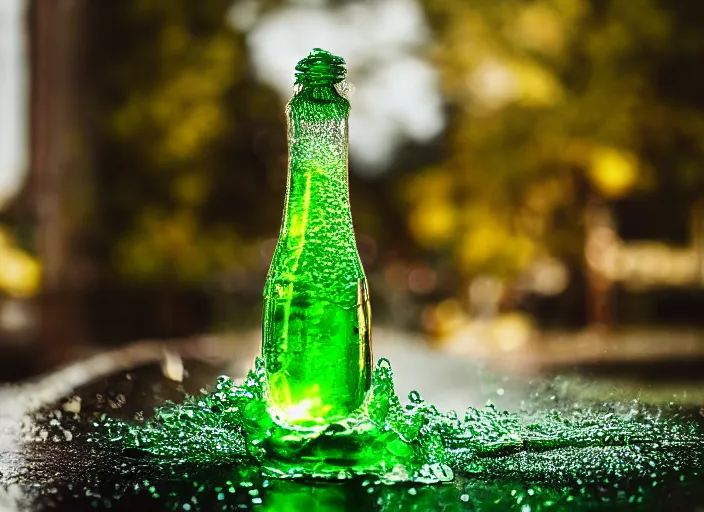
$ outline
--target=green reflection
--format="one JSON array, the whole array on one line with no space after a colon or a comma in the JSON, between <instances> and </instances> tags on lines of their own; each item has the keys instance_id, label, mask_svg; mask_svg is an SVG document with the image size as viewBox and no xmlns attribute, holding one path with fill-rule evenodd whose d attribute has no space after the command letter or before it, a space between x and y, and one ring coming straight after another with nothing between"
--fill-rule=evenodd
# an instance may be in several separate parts
<instances>
[{"instance_id":1,"label":"green reflection","mask_svg":"<svg viewBox=\"0 0 704 512\"><path fill-rule=\"evenodd\" d=\"M325 484L307 485L295 482L278 480L272 483L268 490L265 503L262 508L263 511L272 512L365 512L375 509L376 497L353 486L341 484Z\"/></svg>"}]
</instances>

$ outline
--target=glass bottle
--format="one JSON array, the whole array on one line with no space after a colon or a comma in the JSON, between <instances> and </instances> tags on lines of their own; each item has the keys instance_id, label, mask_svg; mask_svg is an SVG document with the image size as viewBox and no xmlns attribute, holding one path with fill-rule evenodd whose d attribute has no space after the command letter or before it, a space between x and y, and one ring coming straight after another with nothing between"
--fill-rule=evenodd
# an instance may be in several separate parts
<instances>
[{"instance_id":1,"label":"glass bottle","mask_svg":"<svg viewBox=\"0 0 704 512\"><path fill-rule=\"evenodd\" d=\"M297 64L294 94L287 106L289 156L286 200L280 234L264 289L263 353L266 369L269 404L286 423L308 426L324 424L346 417L361 405L371 384L371 355L370 310L367 283L356 245L350 209L348 186L348 127L349 101L340 93L346 73L344 60L320 49L315 49Z\"/></svg>"}]
</instances>

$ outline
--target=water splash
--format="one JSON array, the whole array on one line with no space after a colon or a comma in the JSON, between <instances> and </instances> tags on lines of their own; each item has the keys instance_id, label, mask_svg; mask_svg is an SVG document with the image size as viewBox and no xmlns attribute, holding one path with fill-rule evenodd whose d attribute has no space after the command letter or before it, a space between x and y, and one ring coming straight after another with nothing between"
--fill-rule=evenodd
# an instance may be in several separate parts
<instances>
[{"instance_id":1,"label":"water splash","mask_svg":"<svg viewBox=\"0 0 704 512\"><path fill-rule=\"evenodd\" d=\"M664 418L637 407L626 414L585 409L568 413L552 410L529 417L499 410L491 404L482 409L468 408L463 414L441 412L415 392L410 392L408 405L403 406L395 392L391 364L382 358L374 369L371 391L363 405L348 419L317 428L304 429L285 424L269 407L265 395L266 374L262 360L258 359L242 385L237 385L228 377L220 377L212 392L187 398L182 404L167 404L159 408L151 419L135 423L104 417L95 423L96 431L91 440L101 443L106 439L130 453L150 454L159 465L197 464L206 465L233 464L253 468L264 478L345 480L363 476L374 478L382 483L408 482L426 484L450 481L456 476L530 474L574 484L587 475L606 478L618 478L636 472L651 472L655 483L677 469L676 457L682 466L702 460L703 430L694 422L682 417Z\"/></svg>"},{"instance_id":2,"label":"water splash","mask_svg":"<svg viewBox=\"0 0 704 512\"><path fill-rule=\"evenodd\" d=\"M413 392L407 407L395 395L390 364L383 359L374 370L374 391L359 412L362 419L343 423L317 434L298 429L287 436L276 418L267 417L261 362L239 386L224 376L209 392L197 391L210 377L192 377L187 386L194 395L182 402L183 389L162 388L158 368L147 368L78 390L84 405L76 407L76 395L33 414L22 439L27 466L5 467L0 477L0 503L3 489L21 489L27 497L23 510L143 510L294 511L307 510L378 512L569 510L693 510L704 501L704 447L700 414L673 406L652 409L633 402L598 404L564 402L564 381L552 381L530 398L518 414L503 412L492 406L455 413L441 413ZM170 397L182 403L166 403L151 419L143 420L144 390L149 401ZM344 447L344 457L331 457L331 446ZM446 468L453 470L453 482L425 485L450 478ZM374 454L357 448L373 442ZM549 400L548 410L540 410L543 395ZM281 446L295 455L291 461Z\"/></svg>"}]
</instances>

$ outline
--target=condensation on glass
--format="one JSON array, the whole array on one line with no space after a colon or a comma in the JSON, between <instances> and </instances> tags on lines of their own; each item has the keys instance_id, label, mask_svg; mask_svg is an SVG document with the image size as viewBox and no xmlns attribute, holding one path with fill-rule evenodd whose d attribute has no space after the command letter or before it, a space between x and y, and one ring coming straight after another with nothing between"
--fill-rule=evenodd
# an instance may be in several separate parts
<instances>
[{"instance_id":1,"label":"condensation on glass","mask_svg":"<svg viewBox=\"0 0 704 512\"><path fill-rule=\"evenodd\" d=\"M345 75L344 60L321 50L315 50L297 65L296 89L287 107L289 150L288 182L282 226L264 290L263 355L265 361L270 405L287 423L302 425L322 424L346 417L361 405L371 384L371 342L369 297L367 283L356 246L348 194L348 119L350 104L339 92Z\"/></svg>"}]
</instances>

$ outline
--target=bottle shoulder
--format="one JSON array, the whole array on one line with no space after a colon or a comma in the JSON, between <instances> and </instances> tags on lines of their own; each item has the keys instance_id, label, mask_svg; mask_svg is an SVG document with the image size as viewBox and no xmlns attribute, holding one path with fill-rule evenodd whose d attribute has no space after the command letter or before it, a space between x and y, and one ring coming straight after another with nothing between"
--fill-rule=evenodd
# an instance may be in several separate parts
<instances>
[{"instance_id":1,"label":"bottle shoulder","mask_svg":"<svg viewBox=\"0 0 704 512\"><path fill-rule=\"evenodd\" d=\"M320 296L353 296L359 281L366 279L363 267L355 243L350 243L337 245L333 244L317 244L314 239L297 244L283 236L278 242L267 277L267 288L274 286L294 286L298 291L314 294Z\"/></svg>"}]
</instances>

